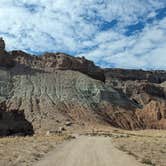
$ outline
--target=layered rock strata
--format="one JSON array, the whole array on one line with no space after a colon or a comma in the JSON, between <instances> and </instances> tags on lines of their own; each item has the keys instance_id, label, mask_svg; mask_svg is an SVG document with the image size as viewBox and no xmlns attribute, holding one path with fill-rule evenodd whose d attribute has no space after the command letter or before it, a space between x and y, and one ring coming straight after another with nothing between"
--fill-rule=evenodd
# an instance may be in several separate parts
<instances>
[{"instance_id":1,"label":"layered rock strata","mask_svg":"<svg viewBox=\"0 0 166 166\"><path fill-rule=\"evenodd\" d=\"M74 57L61 53L46 53L40 56L36 56L30 55L22 51L13 51L9 52L5 51L5 45L0 43L0 128L0 133L4 133L2 135L16 133L32 134L34 132L58 130L58 128L64 126L68 122L81 126L86 126L98 124L109 125L125 129L134 129L157 128L166 129L166 112L165 108L166 104L166 89L165 91L166 72L162 71L123 70L121 69L102 69L98 67L92 62L83 58Z\"/></svg>"}]
</instances>

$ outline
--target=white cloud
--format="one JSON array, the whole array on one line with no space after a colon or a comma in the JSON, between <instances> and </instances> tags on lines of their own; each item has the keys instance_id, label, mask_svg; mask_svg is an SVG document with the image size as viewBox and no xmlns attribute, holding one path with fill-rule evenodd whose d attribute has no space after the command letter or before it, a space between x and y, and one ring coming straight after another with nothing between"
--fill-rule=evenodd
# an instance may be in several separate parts
<instances>
[{"instance_id":1,"label":"white cloud","mask_svg":"<svg viewBox=\"0 0 166 166\"><path fill-rule=\"evenodd\" d=\"M166 2L165 0L104 0L79 0L75 1L67 0L0 0L0 18L1 22L0 27L0 35L3 36L6 41L8 50L18 49L43 52L48 51L62 51L68 53L72 53L78 56L84 56L96 62L101 65L107 63L108 66L113 63L116 67L135 68L157 68L166 69L164 63L165 59L166 45L165 35L166 31L166 19L161 20L157 20L149 25L147 24L142 32L137 33L131 36L125 36L123 33L127 25L138 23L140 21L146 22L146 19L156 17L156 10L165 6ZM106 31L100 31L99 25L106 21L109 22L116 19L118 20L117 27Z\"/></svg>"},{"instance_id":2,"label":"white cloud","mask_svg":"<svg viewBox=\"0 0 166 166\"><path fill-rule=\"evenodd\" d=\"M166 20L165 18L165 21L163 20L157 24L152 26L148 26L144 28L143 32L138 35L130 37L120 36L122 37L118 40L114 42L109 42L105 44L103 44L103 50L102 48L103 55L102 60L108 63L112 63L116 65L117 67L128 68L133 68L154 69L166 69L166 40L165 35L166 37L166 31L162 29L164 28L163 24ZM101 53L101 49L97 49L93 51L88 53L88 58L92 57L92 60L96 59L96 57L99 57ZM108 50L113 50L113 52L109 54ZM113 44L111 45L107 44L109 43ZM166 29L166 25L165 23L165 27Z\"/></svg>"}]
</instances>

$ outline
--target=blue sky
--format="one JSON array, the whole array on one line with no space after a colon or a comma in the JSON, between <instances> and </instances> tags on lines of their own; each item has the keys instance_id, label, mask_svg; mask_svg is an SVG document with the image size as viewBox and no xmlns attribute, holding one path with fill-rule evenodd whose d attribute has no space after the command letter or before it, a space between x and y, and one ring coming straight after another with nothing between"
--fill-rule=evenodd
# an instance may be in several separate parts
<instances>
[{"instance_id":1,"label":"blue sky","mask_svg":"<svg viewBox=\"0 0 166 166\"><path fill-rule=\"evenodd\" d=\"M77 0L73 1L69 0L0 0L0 35L6 40L7 50L20 49L30 53L40 54L44 52L64 52L76 56L84 56L88 59L92 60L97 64L103 67L132 68L139 69L166 69L166 0Z\"/></svg>"}]
</instances>

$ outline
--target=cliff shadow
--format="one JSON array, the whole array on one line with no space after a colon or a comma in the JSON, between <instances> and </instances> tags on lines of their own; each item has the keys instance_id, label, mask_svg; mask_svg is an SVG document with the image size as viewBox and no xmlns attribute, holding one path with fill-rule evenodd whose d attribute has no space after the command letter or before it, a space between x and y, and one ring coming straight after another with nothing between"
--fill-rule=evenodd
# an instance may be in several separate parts
<instances>
[{"instance_id":1,"label":"cliff shadow","mask_svg":"<svg viewBox=\"0 0 166 166\"><path fill-rule=\"evenodd\" d=\"M17 63L14 67L9 69L13 76L14 75L35 75L37 73L50 73L45 71L45 70L33 68L29 66L22 64Z\"/></svg>"},{"instance_id":2,"label":"cliff shadow","mask_svg":"<svg viewBox=\"0 0 166 166\"><path fill-rule=\"evenodd\" d=\"M26 119L23 111L21 111L13 110L9 112L1 109L0 112L0 136L11 136L15 135L16 136L20 136L33 135L34 133L33 127L31 123Z\"/></svg>"}]
</instances>

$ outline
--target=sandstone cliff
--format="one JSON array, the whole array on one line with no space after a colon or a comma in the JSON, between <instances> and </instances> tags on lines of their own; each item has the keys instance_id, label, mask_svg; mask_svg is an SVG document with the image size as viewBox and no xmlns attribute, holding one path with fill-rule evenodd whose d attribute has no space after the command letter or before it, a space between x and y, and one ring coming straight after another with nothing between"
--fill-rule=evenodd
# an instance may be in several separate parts
<instances>
[{"instance_id":1,"label":"sandstone cliff","mask_svg":"<svg viewBox=\"0 0 166 166\"><path fill-rule=\"evenodd\" d=\"M62 53L46 53L40 56L36 56L30 55L22 51L13 51L9 52L5 51L5 45L3 41L0 41L0 88L0 131L1 135L5 135L15 133L22 132L26 134L32 134L33 132L37 132L51 130L56 130L60 127L70 123L81 126L95 124L101 124L110 125L126 129L162 128L166 128L165 115L165 86L162 82L166 81L166 77L165 72L161 71L148 72L142 71L128 71L120 70L120 73L115 72L116 70L109 69L105 70L98 67L92 62L84 58L72 57ZM138 78L136 75L138 72Z\"/></svg>"},{"instance_id":2,"label":"sandstone cliff","mask_svg":"<svg viewBox=\"0 0 166 166\"><path fill-rule=\"evenodd\" d=\"M132 100L140 106L140 107L136 112L137 117L143 121L147 129L148 128L156 128L161 129L166 128L166 89L165 91L166 72L164 71L150 71L136 70L114 69L107 69L105 70L106 80L106 84L113 87L117 90L123 93Z\"/></svg>"},{"instance_id":3,"label":"sandstone cliff","mask_svg":"<svg viewBox=\"0 0 166 166\"><path fill-rule=\"evenodd\" d=\"M46 53L40 56L33 56L26 53L22 51L13 51L8 54L10 54L12 59L16 64L16 66L20 66L21 65L27 68L35 69L40 70L46 72L54 72L57 70L69 70L78 71L88 75L93 78L96 79L100 80L104 82L105 80L104 71L95 65L93 62L89 61L83 57L79 58L80 57L73 57L63 53Z\"/></svg>"}]
</instances>

